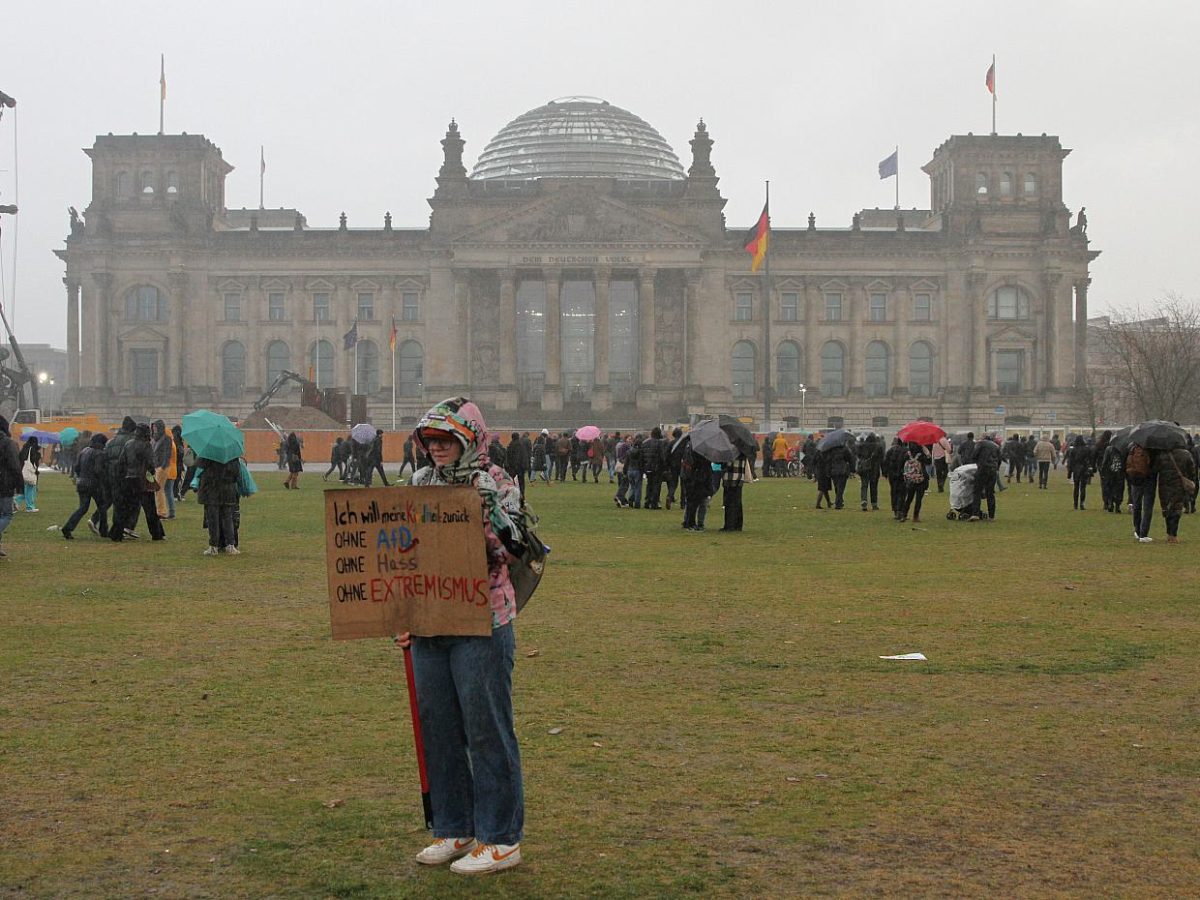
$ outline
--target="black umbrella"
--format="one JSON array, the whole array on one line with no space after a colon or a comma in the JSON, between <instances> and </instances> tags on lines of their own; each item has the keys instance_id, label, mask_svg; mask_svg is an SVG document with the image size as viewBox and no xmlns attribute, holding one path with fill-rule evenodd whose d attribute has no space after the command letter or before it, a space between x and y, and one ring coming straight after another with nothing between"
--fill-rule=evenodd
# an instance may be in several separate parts
<instances>
[{"instance_id":1,"label":"black umbrella","mask_svg":"<svg viewBox=\"0 0 1200 900\"><path fill-rule=\"evenodd\" d=\"M846 429L843 428L832 431L825 435L817 445L818 451L824 451L833 448L843 446L854 439L852 433Z\"/></svg>"},{"instance_id":2,"label":"black umbrella","mask_svg":"<svg viewBox=\"0 0 1200 900\"><path fill-rule=\"evenodd\" d=\"M1140 424L1131 432L1128 439L1129 443L1135 443L1147 449L1160 450L1168 450L1187 447L1187 434L1183 428L1171 422L1159 420L1151 420Z\"/></svg>"},{"instance_id":3,"label":"black umbrella","mask_svg":"<svg viewBox=\"0 0 1200 900\"><path fill-rule=\"evenodd\" d=\"M731 416L720 414L717 420L719 426L735 447L744 455L748 457L758 452L758 445L753 435L745 424Z\"/></svg>"},{"instance_id":4,"label":"black umbrella","mask_svg":"<svg viewBox=\"0 0 1200 900\"><path fill-rule=\"evenodd\" d=\"M1130 436L1134 430L1135 426L1126 426L1113 433L1109 443L1120 451L1126 450L1130 443Z\"/></svg>"},{"instance_id":5,"label":"black umbrella","mask_svg":"<svg viewBox=\"0 0 1200 900\"><path fill-rule=\"evenodd\" d=\"M730 439L720 427L716 420L710 419L701 422L690 430L689 434L692 450L712 462L722 463L731 462L738 457L738 453Z\"/></svg>"}]
</instances>

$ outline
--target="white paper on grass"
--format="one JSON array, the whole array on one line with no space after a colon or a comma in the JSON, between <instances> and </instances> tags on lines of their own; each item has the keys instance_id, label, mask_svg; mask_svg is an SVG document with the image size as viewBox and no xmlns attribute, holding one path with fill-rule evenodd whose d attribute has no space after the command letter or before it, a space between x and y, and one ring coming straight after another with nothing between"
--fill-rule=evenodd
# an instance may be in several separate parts
<instances>
[{"instance_id":1,"label":"white paper on grass","mask_svg":"<svg viewBox=\"0 0 1200 900\"><path fill-rule=\"evenodd\" d=\"M926 661L927 659L923 653L918 652L913 653L885 656L880 656L879 658L887 660L905 660Z\"/></svg>"}]
</instances>

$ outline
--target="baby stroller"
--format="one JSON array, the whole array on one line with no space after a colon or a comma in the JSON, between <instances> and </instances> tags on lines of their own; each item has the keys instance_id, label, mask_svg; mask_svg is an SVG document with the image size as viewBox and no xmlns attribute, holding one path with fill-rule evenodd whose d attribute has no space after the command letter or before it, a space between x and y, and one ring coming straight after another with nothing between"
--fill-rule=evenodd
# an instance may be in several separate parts
<instances>
[{"instance_id":1,"label":"baby stroller","mask_svg":"<svg viewBox=\"0 0 1200 900\"><path fill-rule=\"evenodd\" d=\"M970 517L973 500L975 478L978 466L974 464L968 464L956 468L949 473L950 494L950 508L947 514L947 519L952 521L957 520L965 521Z\"/></svg>"}]
</instances>

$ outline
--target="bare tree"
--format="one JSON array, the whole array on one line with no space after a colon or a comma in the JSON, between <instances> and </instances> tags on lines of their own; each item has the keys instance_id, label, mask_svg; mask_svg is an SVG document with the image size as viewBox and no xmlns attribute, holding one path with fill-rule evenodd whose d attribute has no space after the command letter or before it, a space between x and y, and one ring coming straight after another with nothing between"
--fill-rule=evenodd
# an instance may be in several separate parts
<instances>
[{"instance_id":1,"label":"bare tree","mask_svg":"<svg viewBox=\"0 0 1200 900\"><path fill-rule=\"evenodd\" d=\"M1127 407L1143 419L1161 419L1193 423L1200 414L1200 306L1175 295L1169 295L1147 310L1139 308L1110 316L1108 322L1099 328L1100 339L1111 366L1113 389Z\"/></svg>"}]
</instances>

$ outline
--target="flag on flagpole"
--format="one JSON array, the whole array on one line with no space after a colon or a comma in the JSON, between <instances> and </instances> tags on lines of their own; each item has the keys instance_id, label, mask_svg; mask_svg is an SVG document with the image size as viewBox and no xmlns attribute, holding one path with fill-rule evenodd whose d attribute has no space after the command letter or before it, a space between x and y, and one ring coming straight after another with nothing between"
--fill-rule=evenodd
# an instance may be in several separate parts
<instances>
[{"instance_id":1,"label":"flag on flagpole","mask_svg":"<svg viewBox=\"0 0 1200 900\"><path fill-rule=\"evenodd\" d=\"M349 350L355 347L358 341L357 322L357 318L351 328L343 337L344 345L344 350Z\"/></svg>"},{"instance_id":2,"label":"flag on flagpole","mask_svg":"<svg viewBox=\"0 0 1200 900\"><path fill-rule=\"evenodd\" d=\"M390 351L394 354L396 349L397 337L397 330L395 318L393 315L391 321L391 329L389 339L389 343Z\"/></svg>"},{"instance_id":3,"label":"flag on flagpole","mask_svg":"<svg viewBox=\"0 0 1200 900\"><path fill-rule=\"evenodd\" d=\"M995 83L995 61L993 60L987 71L985 79L985 83L988 90L993 96L996 94Z\"/></svg>"},{"instance_id":4,"label":"flag on flagpole","mask_svg":"<svg viewBox=\"0 0 1200 900\"><path fill-rule=\"evenodd\" d=\"M879 179L883 179L898 175L898 149L878 164Z\"/></svg>"},{"instance_id":5,"label":"flag on flagpole","mask_svg":"<svg viewBox=\"0 0 1200 900\"><path fill-rule=\"evenodd\" d=\"M769 205L765 204L756 225L746 233L744 241L744 249L753 257L751 266L752 272L756 272L766 255L769 241Z\"/></svg>"},{"instance_id":6,"label":"flag on flagpole","mask_svg":"<svg viewBox=\"0 0 1200 900\"><path fill-rule=\"evenodd\" d=\"M265 158L264 149L260 144L260 175L265 174Z\"/></svg>"}]
</instances>

